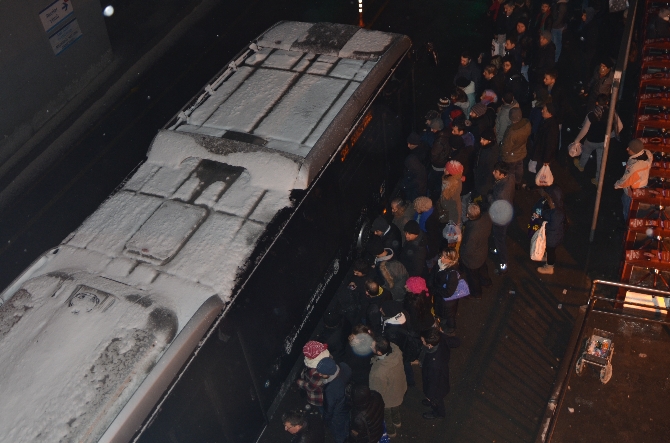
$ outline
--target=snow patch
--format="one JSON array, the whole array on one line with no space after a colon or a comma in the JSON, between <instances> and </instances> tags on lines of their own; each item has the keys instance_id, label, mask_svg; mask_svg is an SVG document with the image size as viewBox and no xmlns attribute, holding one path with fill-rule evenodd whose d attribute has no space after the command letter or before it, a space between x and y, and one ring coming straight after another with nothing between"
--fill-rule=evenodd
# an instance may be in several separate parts
<instances>
[{"instance_id":1,"label":"snow patch","mask_svg":"<svg viewBox=\"0 0 670 443\"><path fill-rule=\"evenodd\" d=\"M201 126L218 108L223 102L227 100L230 96L253 72L253 68L242 66L237 69L232 75L221 84L217 90L192 112L187 121L190 125Z\"/></svg>"},{"instance_id":2,"label":"snow patch","mask_svg":"<svg viewBox=\"0 0 670 443\"><path fill-rule=\"evenodd\" d=\"M271 29L258 39L257 44L260 47L265 47L289 50L295 41L309 30L313 25L312 23L296 22L282 22Z\"/></svg>"},{"instance_id":3,"label":"snow patch","mask_svg":"<svg viewBox=\"0 0 670 443\"><path fill-rule=\"evenodd\" d=\"M393 40L393 35L383 32L364 29L359 29L349 41L342 48L338 55L343 58L360 59L366 60L379 58L389 47Z\"/></svg>"}]
</instances>

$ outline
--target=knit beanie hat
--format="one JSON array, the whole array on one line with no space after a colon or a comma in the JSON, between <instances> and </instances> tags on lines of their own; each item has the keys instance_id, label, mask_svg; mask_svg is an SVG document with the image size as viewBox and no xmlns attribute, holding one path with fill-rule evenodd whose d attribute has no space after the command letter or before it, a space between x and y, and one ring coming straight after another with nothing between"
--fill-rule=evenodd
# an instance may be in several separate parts
<instances>
[{"instance_id":1,"label":"knit beanie hat","mask_svg":"<svg viewBox=\"0 0 670 443\"><path fill-rule=\"evenodd\" d=\"M462 164L459 162L455 160L451 160L446 164L445 169L445 174L452 175L462 175L464 169Z\"/></svg>"},{"instance_id":2,"label":"knit beanie hat","mask_svg":"<svg viewBox=\"0 0 670 443\"><path fill-rule=\"evenodd\" d=\"M420 228L418 222L414 220L409 220L404 226L404 232L405 232L410 234L419 235L420 231Z\"/></svg>"},{"instance_id":3,"label":"knit beanie hat","mask_svg":"<svg viewBox=\"0 0 670 443\"><path fill-rule=\"evenodd\" d=\"M419 135L415 132L413 132L408 136L407 141L407 143L413 145L419 145L421 141L421 139Z\"/></svg>"},{"instance_id":4,"label":"knit beanie hat","mask_svg":"<svg viewBox=\"0 0 670 443\"><path fill-rule=\"evenodd\" d=\"M308 368L315 369L320 361L325 358L330 357L330 353L327 349L327 345L316 341L309 341L304 345L303 349L303 353L305 356L304 360L305 364Z\"/></svg>"},{"instance_id":5,"label":"knit beanie hat","mask_svg":"<svg viewBox=\"0 0 670 443\"><path fill-rule=\"evenodd\" d=\"M640 152L644 149L644 145L641 139L634 139L629 142L628 147L634 154L636 154Z\"/></svg>"},{"instance_id":6,"label":"knit beanie hat","mask_svg":"<svg viewBox=\"0 0 670 443\"><path fill-rule=\"evenodd\" d=\"M509 109L509 116L510 120L512 123L516 123L520 121L522 117L522 112L520 108L516 107Z\"/></svg>"},{"instance_id":7,"label":"knit beanie hat","mask_svg":"<svg viewBox=\"0 0 670 443\"><path fill-rule=\"evenodd\" d=\"M335 374L337 371L337 365L333 359L328 357L321 360L316 367L317 372L321 374L330 376Z\"/></svg>"},{"instance_id":8,"label":"knit beanie hat","mask_svg":"<svg viewBox=\"0 0 670 443\"><path fill-rule=\"evenodd\" d=\"M490 141L488 142L492 142L496 140L495 131L491 128L487 128L482 132L481 137L481 138Z\"/></svg>"},{"instance_id":9,"label":"knit beanie hat","mask_svg":"<svg viewBox=\"0 0 670 443\"><path fill-rule=\"evenodd\" d=\"M476 117L480 117L484 115L486 112L486 106L485 104L480 102L481 103L476 103L471 109L471 113L474 113Z\"/></svg>"},{"instance_id":10,"label":"knit beanie hat","mask_svg":"<svg viewBox=\"0 0 670 443\"><path fill-rule=\"evenodd\" d=\"M376 218L375 219L372 224L372 230L374 231L378 231L385 232L389 227L389 223L382 217L380 216Z\"/></svg>"},{"instance_id":11,"label":"knit beanie hat","mask_svg":"<svg viewBox=\"0 0 670 443\"><path fill-rule=\"evenodd\" d=\"M437 105L440 110L442 110L447 107L451 104L451 101L449 97L444 97L439 99Z\"/></svg>"},{"instance_id":12,"label":"knit beanie hat","mask_svg":"<svg viewBox=\"0 0 670 443\"><path fill-rule=\"evenodd\" d=\"M440 116L440 113L437 111L433 110L429 110L426 114L424 118L425 120L430 122L431 121L436 118Z\"/></svg>"},{"instance_id":13,"label":"knit beanie hat","mask_svg":"<svg viewBox=\"0 0 670 443\"><path fill-rule=\"evenodd\" d=\"M444 128L444 124L442 118L438 117L431 120L430 124L430 128L436 130L440 131Z\"/></svg>"},{"instance_id":14,"label":"knit beanie hat","mask_svg":"<svg viewBox=\"0 0 670 443\"><path fill-rule=\"evenodd\" d=\"M421 277L409 277L406 282L406 287L408 291L415 294L419 294L423 292L428 292L428 289L426 285L425 279Z\"/></svg>"},{"instance_id":15,"label":"knit beanie hat","mask_svg":"<svg viewBox=\"0 0 670 443\"><path fill-rule=\"evenodd\" d=\"M491 103L497 103L498 98L496 93L492 90L490 89L486 89L482 94L481 98L481 102L485 105L487 105Z\"/></svg>"}]
</instances>

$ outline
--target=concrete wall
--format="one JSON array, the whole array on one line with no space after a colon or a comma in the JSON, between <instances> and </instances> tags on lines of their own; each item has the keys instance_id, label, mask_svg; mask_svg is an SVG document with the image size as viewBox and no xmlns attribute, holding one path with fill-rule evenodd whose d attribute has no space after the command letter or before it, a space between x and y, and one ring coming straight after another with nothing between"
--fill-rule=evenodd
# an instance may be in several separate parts
<instances>
[{"instance_id":1,"label":"concrete wall","mask_svg":"<svg viewBox=\"0 0 670 443\"><path fill-rule=\"evenodd\" d=\"M73 15L65 19L52 30L47 33L40 18L40 12L53 3L53 0L0 1L0 119L0 163L8 158L72 98L104 69L111 59L111 49L99 0L61 0L56 6L62 11L63 2L72 4ZM82 36L56 56L48 38L73 19L77 20Z\"/></svg>"}]
</instances>

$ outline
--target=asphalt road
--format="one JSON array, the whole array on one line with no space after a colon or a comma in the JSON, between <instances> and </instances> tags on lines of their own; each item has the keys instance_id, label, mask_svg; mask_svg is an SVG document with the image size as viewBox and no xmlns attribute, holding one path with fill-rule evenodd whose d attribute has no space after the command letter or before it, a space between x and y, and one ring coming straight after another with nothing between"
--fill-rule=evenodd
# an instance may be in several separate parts
<instances>
[{"instance_id":1,"label":"asphalt road","mask_svg":"<svg viewBox=\"0 0 670 443\"><path fill-rule=\"evenodd\" d=\"M601 225L595 244L588 244L588 230L595 191L588 174L580 174L566 160L554 175L566 194L570 221L564 246L559 248L556 275L539 277L528 257L528 239L524 230L532 207L538 196L531 191L518 192L515 208L515 220L510 231L510 273L496 279L481 301L463 300L458 317L461 347L452 352L451 375L452 390L447 399L448 418L426 423L421 417L421 387L409 389L403 408L403 426L395 442L533 442L560 362L566 348L578 306L586 300L591 278L617 279L622 235L614 230L620 208L617 194L609 190L604 196ZM358 21L354 2L306 0L291 2L252 0L248 2L221 2L131 87L131 91L69 148L69 152L47 170L0 217L0 287L5 287L42 252L54 246L81 224L143 159L154 135L232 56L270 25L281 19L354 23ZM414 0L376 0L367 5L365 21L375 29L404 33L412 37L420 57L416 67L417 125L425 112L448 90L462 49L484 50L488 39L482 15L489 3L484 0L462 1ZM131 32L143 29L141 14L150 12L138 10L135 22L127 34L123 29L110 30L117 42L132 44ZM276 417L263 437L264 442L290 441ZM426 54L424 44L433 41L441 58L437 67ZM277 413L303 403L297 395L289 394ZM611 167L604 183L608 190L621 170ZM612 163L616 163L621 153L614 153Z\"/></svg>"}]
</instances>

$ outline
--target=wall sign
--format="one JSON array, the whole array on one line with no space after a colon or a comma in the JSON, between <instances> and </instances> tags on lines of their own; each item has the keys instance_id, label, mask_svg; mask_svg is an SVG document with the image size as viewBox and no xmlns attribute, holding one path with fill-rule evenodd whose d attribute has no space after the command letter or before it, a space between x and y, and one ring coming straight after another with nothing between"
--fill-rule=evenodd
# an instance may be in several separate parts
<instances>
[{"instance_id":1,"label":"wall sign","mask_svg":"<svg viewBox=\"0 0 670 443\"><path fill-rule=\"evenodd\" d=\"M49 40L55 54L57 55L68 47L83 35L76 19L74 19L68 23L57 32L50 37Z\"/></svg>"},{"instance_id":2,"label":"wall sign","mask_svg":"<svg viewBox=\"0 0 670 443\"><path fill-rule=\"evenodd\" d=\"M73 14L73 6L70 0L57 0L40 12L39 16L44 28L47 33L55 28L55 27Z\"/></svg>"}]
</instances>

